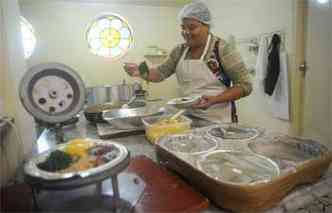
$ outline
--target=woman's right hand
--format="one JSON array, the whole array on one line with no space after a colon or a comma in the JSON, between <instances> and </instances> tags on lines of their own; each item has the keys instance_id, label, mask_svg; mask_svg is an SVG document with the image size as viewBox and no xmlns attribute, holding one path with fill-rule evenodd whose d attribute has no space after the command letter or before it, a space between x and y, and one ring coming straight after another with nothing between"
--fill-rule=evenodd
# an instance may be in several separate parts
<instances>
[{"instance_id":1,"label":"woman's right hand","mask_svg":"<svg viewBox=\"0 0 332 213\"><path fill-rule=\"evenodd\" d=\"M138 65L134 63L124 63L123 67L126 72L131 76L134 77L140 77L140 73L138 67Z\"/></svg>"}]
</instances>

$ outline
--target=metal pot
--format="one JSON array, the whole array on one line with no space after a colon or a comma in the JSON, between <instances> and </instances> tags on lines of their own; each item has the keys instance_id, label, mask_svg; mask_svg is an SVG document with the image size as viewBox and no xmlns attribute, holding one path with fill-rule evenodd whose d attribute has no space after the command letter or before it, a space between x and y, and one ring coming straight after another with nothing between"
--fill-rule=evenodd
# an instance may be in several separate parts
<instances>
[{"instance_id":1,"label":"metal pot","mask_svg":"<svg viewBox=\"0 0 332 213\"><path fill-rule=\"evenodd\" d=\"M140 84L136 82L132 84L127 84L124 80L123 83L118 85L110 85L91 87L87 88L87 97L86 101L88 106L99 104L107 103L122 104L126 103L135 95L135 91L138 91L142 89L141 85Z\"/></svg>"}]
</instances>

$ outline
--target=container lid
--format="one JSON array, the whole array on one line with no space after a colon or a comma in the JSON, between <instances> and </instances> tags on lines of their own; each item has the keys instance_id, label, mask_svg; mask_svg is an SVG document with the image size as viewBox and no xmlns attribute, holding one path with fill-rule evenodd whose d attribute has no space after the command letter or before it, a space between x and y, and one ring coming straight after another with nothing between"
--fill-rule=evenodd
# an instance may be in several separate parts
<instances>
[{"instance_id":1,"label":"container lid","mask_svg":"<svg viewBox=\"0 0 332 213\"><path fill-rule=\"evenodd\" d=\"M248 152L247 152L219 150L214 152L209 153L201 157L197 162L198 168L213 179L232 184L251 184L264 182L268 182L274 177L279 175L280 171L278 166L275 162L268 158L263 156Z\"/></svg>"},{"instance_id":2,"label":"container lid","mask_svg":"<svg viewBox=\"0 0 332 213\"><path fill-rule=\"evenodd\" d=\"M212 138L206 136L202 136L187 134L183 135L175 135L168 137L165 138L161 140L160 145L164 146L165 147L169 150L174 152L186 154L202 154L215 150L217 147L217 142Z\"/></svg>"},{"instance_id":3,"label":"container lid","mask_svg":"<svg viewBox=\"0 0 332 213\"><path fill-rule=\"evenodd\" d=\"M255 128L251 127L246 127L248 126L229 124L231 125L226 125L216 126L211 128L207 131L208 135L215 137L220 138L227 140L247 140L255 138L259 135L259 130Z\"/></svg>"}]
</instances>

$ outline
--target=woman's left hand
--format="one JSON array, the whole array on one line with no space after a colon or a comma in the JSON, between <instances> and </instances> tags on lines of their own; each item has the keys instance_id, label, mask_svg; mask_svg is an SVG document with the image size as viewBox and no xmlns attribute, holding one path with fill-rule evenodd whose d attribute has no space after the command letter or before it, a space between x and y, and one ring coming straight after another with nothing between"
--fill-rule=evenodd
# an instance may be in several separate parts
<instances>
[{"instance_id":1,"label":"woman's left hand","mask_svg":"<svg viewBox=\"0 0 332 213\"><path fill-rule=\"evenodd\" d=\"M207 96L203 95L200 100L200 102L192 106L193 109L208 109L211 105L215 104L215 96Z\"/></svg>"}]
</instances>

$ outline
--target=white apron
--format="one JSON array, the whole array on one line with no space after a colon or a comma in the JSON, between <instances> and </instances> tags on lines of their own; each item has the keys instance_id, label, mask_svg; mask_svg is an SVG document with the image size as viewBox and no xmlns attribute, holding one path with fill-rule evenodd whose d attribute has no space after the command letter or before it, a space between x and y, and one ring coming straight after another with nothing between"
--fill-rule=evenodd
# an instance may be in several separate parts
<instances>
[{"instance_id":1,"label":"white apron","mask_svg":"<svg viewBox=\"0 0 332 213\"><path fill-rule=\"evenodd\" d=\"M199 95L203 95L214 96L219 94L226 90L227 88L212 72L207 65L203 60L207 52L209 45L211 41L211 35L209 35L204 51L200 59L184 59L189 49L189 46L185 49L177 65L176 70L176 76L183 96ZM231 122L231 106L230 102L226 103L216 104L211 106L206 110L193 110L192 113L197 116L216 122Z\"/></svg>"}]
</instances>

